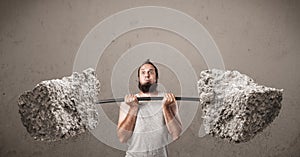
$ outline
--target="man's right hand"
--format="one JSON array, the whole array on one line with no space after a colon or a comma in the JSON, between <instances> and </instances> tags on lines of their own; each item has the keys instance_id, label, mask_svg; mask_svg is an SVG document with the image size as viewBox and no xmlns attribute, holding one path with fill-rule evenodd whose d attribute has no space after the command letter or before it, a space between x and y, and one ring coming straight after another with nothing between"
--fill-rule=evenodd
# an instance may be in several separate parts
<instances>
[{"instance_id":1,"label":"man's right hand","mask_svg":"<svg viewBox=\"0 0 300 157\"><path fill-rule=\"evenodd\" d=\"M118 137L121 143L126 143L130 138L135 127L136 119L137 119L138 107L139 103L137 98L135 95L129 94L131 95L127 95L124 97L124 101L130 108L127 113L123 112L125 111L121 109L121 106L120 107L120 111L118 123L118 129L117 134L118 132ZM126 104L122 103L121 105L124 105Z\"/></svg>"},{"instance_id":2,"label":"man's right hand","mask_svg":"<svg viewBox=\"0 0 300 157\"><path fill-rule=\"evenodd\" d=\"M124 99L125 103L131 107L132 108L138 108L139 103L137 98L138 97L132 94L128 94L130 95L126 95Z\"/></svg>"}]
</instances>

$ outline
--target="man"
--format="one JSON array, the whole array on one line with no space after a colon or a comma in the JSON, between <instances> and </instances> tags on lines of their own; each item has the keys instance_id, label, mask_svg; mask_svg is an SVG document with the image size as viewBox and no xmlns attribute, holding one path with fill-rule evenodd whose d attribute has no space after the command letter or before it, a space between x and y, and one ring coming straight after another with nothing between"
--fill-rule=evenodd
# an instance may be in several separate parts
<instances>
[{"instance_id":1,"label":"man","mask_svg":"<svg viewBox=\"0 0 300 157\"><path fill-rule=\"evenodd\" d=\"M168 137L171 137L171 140L177 140L182 130L182 126L178 111L178 107L173 93L161 93L156 90L158 79L158 71L155 65L148 60L138 68L138 76L139 82L138 86L141 91L137 94L125 95L125 102L121 104L120 109L117 133L121 143L127 143L129 147L126 153L126 157L141 156L155 156L164 157L168 156L167 151ZM165 96L162 101L139 102L136 97L154 97L156 96Z\"/></svg>"}]
</instances>

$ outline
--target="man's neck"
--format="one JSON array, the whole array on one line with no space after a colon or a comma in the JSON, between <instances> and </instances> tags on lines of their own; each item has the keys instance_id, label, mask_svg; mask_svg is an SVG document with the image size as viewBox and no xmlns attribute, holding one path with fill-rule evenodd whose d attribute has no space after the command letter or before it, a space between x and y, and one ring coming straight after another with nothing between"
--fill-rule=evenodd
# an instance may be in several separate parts
<instances>
[{"instance_id":1,"label":"man's neck","mask_svg":"<svg viewBox=\"0 0 300 157\"><path fill-rule=\"evenodd\" d=\"M143 93L141 90L139 93L139 96L144 97L148 97L157 96L158 95L158 91L151 92Z\"/></svg>"}]
</instances>

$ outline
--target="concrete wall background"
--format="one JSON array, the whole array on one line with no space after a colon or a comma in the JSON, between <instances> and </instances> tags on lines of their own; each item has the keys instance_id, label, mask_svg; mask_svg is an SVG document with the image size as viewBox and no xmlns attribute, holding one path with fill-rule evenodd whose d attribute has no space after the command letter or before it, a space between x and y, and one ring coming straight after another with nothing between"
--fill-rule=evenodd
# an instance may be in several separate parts
<instances>
[{"instance_id":1,"label":"concrete wall background","mask_svg":"<svg viewBox=\"0 0 300 157\"><path fill-rule=\"evenodd\" d=\"M36 84L43 80L61 77L72 74L73 62L77 51L86 34L97 24L106 17L122 10L138 6L151 5L170 7L185 12L199 21L210 33L220 49L227 69L235 69L252 77L260 84L284 89L284 97L282 110L271 126L248 143L240 144L230 144L224 141L207 136L199 138L197 134L201 123L201 108L197 114L191 125L179 140L169 145L170 156L201 156L205 157L216 156L243 156L247 157L260 156L264 157L269 156L275 157L300 156L300 108L298 104L300 100L300 76L299 72L300 46L300 2L296 0L255 0L251 1L225 0L211 1L207 0L165 1L136 1L132 0L120 1L98 0L81 1L77 0L31 1L1 0L0 5L0 126L0 156L6 157L13 156L31 157L70 156L74 157L85 156L124 156L124 152L110 147L100 142L90 132L69 140L53 143L35 142L27 133L21 122L18 111L17 100L19 94L26 90L32 89ZM178 49L189 59L197 73L207 68L205 63L190 44L175 34L157 29L142 29L126 33L114 41L106 50L97 67L97 73L102 84L101 98L111 98L110 83L111 69L116 61L125 50L139 43L152 41L168 43ZM161 67L164 76L159 80L175 93L180 92L177 86L171 86L178 83L176 79L170 80L174 75L167 68ZM117 122L118 108L116 104L102 106L112 121ZM130 89L135 90L135 75L131 75L134 82L130 82Z\"/></svg>"}]
</instances>

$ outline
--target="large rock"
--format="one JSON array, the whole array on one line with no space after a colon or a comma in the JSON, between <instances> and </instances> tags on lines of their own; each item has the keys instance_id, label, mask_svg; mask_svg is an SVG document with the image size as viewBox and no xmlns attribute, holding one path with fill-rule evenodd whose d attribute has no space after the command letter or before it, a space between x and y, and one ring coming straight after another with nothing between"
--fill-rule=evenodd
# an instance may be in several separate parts
<instances>
[{"instance_id":1,"label":"large rock","mask_svg":"<svg viewBox=\"0 0 300 157\"><path fill-rule=\"evenodd\" d=\"M95 106L95 102L97 101L97 97L100 91L100 83L97 79L94 69L87 69L80 73L74 72L71 76L58 79L43 81L37 85L33 90L24 92L19 98L18 103L22 121L27 130L30 134L33 137L37 140L48 141L55 141L68 138L84 132L88 129L93 129L97 126L98 116Z\"/></svg>"},{"instance_id":2,"label":"large rock","mask_svg":"<svg viewBox=\"0 0 300 157\"><path fill-rule=\"evenodd\" d=\"M249 77L236 71L226 71L214 69L200 72L200 79L198 82L198 88L203 114L203 123L206 134L209 134L216 137L224 138L237 143L240 142L246 142L253 138L258 133L267 127L274 119L278 115L281 108L282 94L283 90L258 85Z\"/></svg>"}]
</instances>

